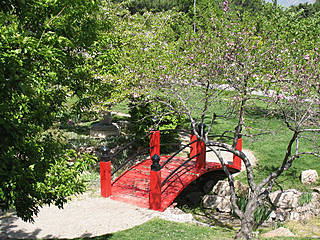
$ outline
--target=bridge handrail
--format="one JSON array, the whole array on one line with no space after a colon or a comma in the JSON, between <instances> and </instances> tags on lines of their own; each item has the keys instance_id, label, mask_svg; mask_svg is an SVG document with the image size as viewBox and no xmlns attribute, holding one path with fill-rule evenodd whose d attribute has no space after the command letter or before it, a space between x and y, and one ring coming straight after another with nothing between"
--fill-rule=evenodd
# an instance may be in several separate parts
<instances>
[{"instance_id":1,"label":"bridge handrail","mask_svg":"<svg viewBox=\"0 0 320 240\"><path fill-rule=\"evenodd\" d=\"M150 147L146 147L129 158L124 162L119 165L121 166L119 166L115 169L112 171L111 176L112 176L121 169L125 166L130 162L137 159L136 158L136 157L143 153L145 152L143 151L150 150Z\"/></svg>"},{"instance_id":2,"label":"bridge handrail","mask_svg":"<svg viewBox=\"0 0 320 240\"><path fill-rule=\"evenodd\" d=\"M136 157L140 155L140 154L147 153L146 150L149 150L153 148L154 147L146 147L129 158L119 166L115 169L113 170L111 174L112 176L121 169L125 166L130 162L136 159ZM116 151L115 153L109 155L108 157L111 159L113 158L123 151L127 149L137 141L136 139L130 142ZM181 129L163 129L158 131L164 131L184 131ZM176 145L180 145L181 144L174 143L171 143L167 144L159 144L163 146L168 146L172 145L172 146ZM148 137L153 133L149 132L148 133L141 137L140 139L144 139Z\"/></svg>"},{"instance_id":3,"label":"bridge handrail","mask_svg":"<svg viewBox=\"0 0 320 240\"><path fill-rule=\"evenodd\" d=\"M199 156L201 154L199 153L195 155L190 158L189 156L189 159L185 161L174 170L162 181L161 186L162 188L166 183L173 175L174 174L182 167L193 159Z\"/></svg>"},{"instance_id":4,"label":"bridge handrail","mask_svg":"<svg viewBox=\"0 0 320 240\"><path fill-rule=\"evenodd\" d=\"M198 140L199 139L195 140L187 144L188 145L182 145L184 146L177 151L169 158L160 166L160 169L164 168L164 166L168 164L173 158L183 150L188 147L194 143L200 141Z\"/></svg>"}]
</instances>

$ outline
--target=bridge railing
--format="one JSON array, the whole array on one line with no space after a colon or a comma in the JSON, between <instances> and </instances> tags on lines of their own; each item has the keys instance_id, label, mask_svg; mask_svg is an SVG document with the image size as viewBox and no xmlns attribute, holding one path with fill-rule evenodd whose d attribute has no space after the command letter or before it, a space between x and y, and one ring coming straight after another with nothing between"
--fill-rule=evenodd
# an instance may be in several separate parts
<instances>
[{"instance_id":1,"label":"bridge railing","mask_svg":"<svg viewBox=\"0 0 320 240\"><path fill-rule=\"evenodd\" d=\"M150 187L149 204L151 209L155 210L159 210L161 207L161 187L163 187L181 168L192 160L196 158L196 168L200 170L206 168L206 154L207 150L204 142L198 139L196 135L192 134L190 136L190 143L185 145L184 145L163 163L160 166L160 131L153 131L153 134L150 135L150 158L152 162L150 173ZM161 170L181 152L188 147L190 148L190 153L188 159L181 164L174 170L161 182ZM241 159L233 154L233 162L232 167L236 169L241 170ZM242 138L239 138L237 144L236 149L242 151Z\"/></svg>"},{"instance_id":2,"label":"bridge railing","mask_svg":"<svg viewBox=\"0 0 320 240\"><path fill-rule=\"evenodd\" d=\"M111 173L111 159L121 151L128 148L133 142L120 149L115 154L110 154L108 149L105 146L101 149L100 166L101 196L106 197L111 196L112 192L111 186L112 176L130 162L137 159L136 157L149 150L150 152L150 158L152 162L150 173L150 191L149 200L150 208L154 210L160 209L161 205L161 187L165 185L168 181L171 178L175 175L177 171L192 160L196 158L196 169L206 169L206 147L204 142L198 139L196 135L190 133L190 142L184 145L171 156L166 161L160 165L160 145L160 130L156 131L152 131L144 137L150 137L150 142L149 147L139 151L124 162ZM181 152L187 148L190 148L189 157L173 171L161 182L161 170ZM239 170L241 169L241 159L233 154L233 162L232 167ZM237 150L242 150L242 138L239 138L236 147ZM176 144L163 144L166 145L178 145Z\"/></svg>"},{"instance_id":3,"label":"bridge railing","mask_svg":"<svg viewBox=\"0 0 320 240\"><path fill-rule=\"evenodd\" d=\"M196 167L200 169L205 167L205 144L196 137L195 135L191 134L190 143L184 145L172 155L160 166L160 131L153 131L150 137L150 158L152 162L150 173L150 187L149 204L151 209L155 210L159 210L161 206L161 187L164 186L167 181L181 168L192 160L196 158ZM174 170L161 182L161 170L181 152L187 148L190 148L190 153L188 159L181 164Z\"/></svg>"},{"instance_id":4,"label":"bridge railing","mask_svg":"<svg viewBox=\"0 0 320 240\"><path fill-rule=\"evenodd\" d=\"M107 197L111 196L112 192L112 176L116 174L118 171L122 169L131 162L136 160L138 156L143 155L141 154L146 154L150 151L150 147L148 147L138 150L135 154L128 158L112 171L112 159L113 159L118 155L125 150L129 149L130 147L136 143L136 141L132 141L130 142L124 146L120 147L115 153L111 154L110 153L110 149L109 149L105 146L102 147L100 153L101 151L100 160L100 174L101 196L103 197ZM142 137L142 139L148 137L153 133L149 133Z\"/></svg>"}]
</instances>

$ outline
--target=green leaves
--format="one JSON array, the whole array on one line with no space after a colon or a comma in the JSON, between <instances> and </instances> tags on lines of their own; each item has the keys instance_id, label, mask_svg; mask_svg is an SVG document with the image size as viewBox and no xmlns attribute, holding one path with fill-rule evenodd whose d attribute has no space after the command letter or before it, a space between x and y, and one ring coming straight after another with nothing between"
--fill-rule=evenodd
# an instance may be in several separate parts
<instances>
[{"instance_id":1,"label":"green leaves","mask_svg":"<svg viewBox=\"0 0 320 240\"><path fill-rule=\"evenodd\" d=\"M109 37L113 43L112 35L108 33L111 26L111 19L106 13L109 9L102 10L103 1L85 1L75 0L69 1L35 0L25 2L7 1L0 10L0 130L2 137L0 140L0 208L6 210L12 207L16 209L18 215L25 220L32 220L32 216L38 212L38 208L44 204L51 203L60 206L65 202L67 197L74 193L79 193L84 190L84 183L80 177L81 172L92 162L92 156L79 156L61 144L61 139L46 133L62 116L67 116L73 111L80 112L91 106L92 102L107 96L99 92L108 83L98 80L96 74L102 74L100 67L104 66L103 72L114 72L111 68L115 64L117 56L116 46L112 52L109 48L110 42L104 41ZM101 63L97 63L98 56L93 53L102 53ZM67 105L71 96L77 100L71 105ZM19 10L23 4L23 11Z\"/></svg>"}]
</instances>

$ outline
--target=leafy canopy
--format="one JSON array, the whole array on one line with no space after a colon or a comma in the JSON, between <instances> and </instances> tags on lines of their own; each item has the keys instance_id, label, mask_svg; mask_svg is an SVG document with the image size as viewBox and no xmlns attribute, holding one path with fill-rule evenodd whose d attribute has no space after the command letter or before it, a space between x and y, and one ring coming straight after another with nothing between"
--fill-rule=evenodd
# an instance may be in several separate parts
<instances>
[{"instance_id":1,"label":"leafy canopy","mask_svg":"<svg viewBox=\"0 0 320 240\"><path fill-rule=\"evenodd\" d=\"M101 68L105 74L113 74L116 70L116 56L119 51L119 41L111 36L112 22L110 11L101 1L62 0L62 1L45 0L13 1L1 1L0 20L0 131L2 137L0 141L0 207L3 211L13 207L17 210L17 215L25 220L32 220L32 216L38 212L39 206L50 203L61 207L69 195L84 191L84 184L79 175L93 161L93 157L88 155L79 155L62 143L61 137L50 130L54 123L66 117L73 111L80 113L91 106L93 101L108 97L112 87L102 76ZM69 105L72 98L73 104Z\"/></svg>"}]
</instances>

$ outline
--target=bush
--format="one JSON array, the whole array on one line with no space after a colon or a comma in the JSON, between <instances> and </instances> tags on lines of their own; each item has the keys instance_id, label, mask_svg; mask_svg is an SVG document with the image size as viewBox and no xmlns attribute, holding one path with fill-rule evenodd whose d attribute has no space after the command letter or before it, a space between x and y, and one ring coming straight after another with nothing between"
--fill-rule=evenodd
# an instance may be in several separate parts
<instances>
[{"instance_id":1,"label":"bush","mask_svg":"<svg viewBox=\"0 0 320 240\"><path fill-rule=\"evenodd\" d=\"M186 118L178 114L170 109L170 107L163 103L166 101L161 102L161 99L157 99L157 101L149 99L143 95L139 97L131 98L130 105L129 104L130 109L129 112L131 116L130 121L130 127L129 129L130 133L136 136L136 138L141 138L147 134L151 130L162 130L161 135L161 143L179 143L178 135L178 131L164 131L167 130L177 130L182 124L186 122ZM149 142L149 138L143 138L145 139L140 139L137 143L144 146L147 146ZM168 152L173 151L177 147L167 146L160 149L164 152ZM171 104L176 105L175 102Z\"/></svg>"}]
</instances>

